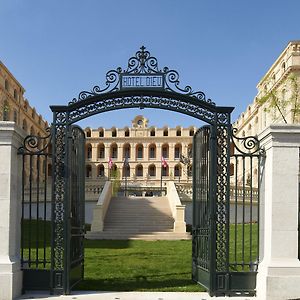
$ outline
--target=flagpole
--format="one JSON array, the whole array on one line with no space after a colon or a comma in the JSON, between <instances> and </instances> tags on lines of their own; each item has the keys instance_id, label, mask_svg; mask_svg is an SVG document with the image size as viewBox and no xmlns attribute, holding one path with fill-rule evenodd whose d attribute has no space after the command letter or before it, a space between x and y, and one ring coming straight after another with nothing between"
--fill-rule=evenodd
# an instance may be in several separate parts
<instances>
[{"instance_id":1,"label":"flagpole","mask_svg":"<svg viewBox=\"0 0 300 300\"><path fill-rule=\"evenodd\" d=\"M163 169L163 165L161 165L161 177L160 184L161 194L161 198L162 196L162 175Z\"/></svg>"}]
</instances>

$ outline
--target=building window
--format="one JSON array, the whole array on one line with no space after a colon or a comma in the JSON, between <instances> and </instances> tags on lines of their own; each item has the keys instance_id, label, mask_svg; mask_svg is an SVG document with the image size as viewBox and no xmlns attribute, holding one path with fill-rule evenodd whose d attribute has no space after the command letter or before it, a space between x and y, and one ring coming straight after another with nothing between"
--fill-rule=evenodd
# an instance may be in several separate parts
<instances>
[{"instance_id":1,"label":"building window","mask_svg":"<svg viewBox=\"0 0 300 300\"><path fill-rule=\"evenodd\" d=\"M192 165L188 165L187 170L187 176L190 177L192 176Z\"/></svg>"},{"instance_id":2,"label":"building window","mask_svg":"<svg viewBox=\"0 0 300 300\"><path fill-rule=\"evenodd\" d=\"M9 83L7 79L5 79L5 90L8 91L9 89Z\"/></svg>"},{"instance_id":3,"label":"building window","mask_svg":"<svg viewBox=\"0 0 300 300\"><path fill-rule=\"evenodd\" d=\"M165 167L162 167L162 176L169 176L169 166Z\"/></svg>"},{"instance_id":4,"label":"building window","mask_svg":"<svg viewBox=\"0 0 300 300\"><path fill-rule=\"evenodd\" d=\"M105 146L103 144L99 144L101 145L98 145L98 158L103 159L105 158Z\"/></svg>"},{"instance_id":5,"label":"building window","mask_svg":"<svg viewBox=\"0 0 300 300\"><path fill-rule=\"evenodd\" d=\"M104 177L105 173L103 164L100 164L98 167L98 171L97 174L98 172L97 176L100 177Z\"/></svg>"},{"instance_id":6,"label":"building window","mask_svg":"<svg viewBox=\"0 0 300 300\"><path fill-rule=\"evenodd\" d=\"M143 175L143 166L142 165L138 165L136 168L136 176L138 177L142 177Z\"/></svg>"},{"instance_id":7,"label":"building window","mask_svg":"<svg viewBox=\"0 0 300 300\"><path fill-rule=\"evenodd\" d=\"M155 159L156 157L156 146L154 145L150 145L149 148L149 159Z\"/></svg>"},{"instance_id":8,"label":"building window","mask_svg":"<svg viewBox=\"0 0 300 300\"><path fill-rule=\"evenodd\" d=\"M150 134L150 136L155 136L155 129L151 129Z\"/></svg>"},{"instance_id":9,"label":"building window","mask_svg":"<svg viewBox=\"0 0 300 300\"><path fill-rule=\"evenodd\" d=\"M125 130L125 137L129 137L130 135L129 129L127 127Z\"/></svg>"},{"instance_id":10,"label":"building window","mask_svg":"<svg viewBox=\"0 0 300 300\"><path fill-rule=\"evenodd\" d=\"M177 129L176 132L176 136L181 136L181 129Z\"/></svg>"},{"instance_id":11,"label":"building window","mask_svg":"<svg viewBox=\"0 0 300 300\"><path fill-rule=\"evenodd\" d=\"M181 154L181 145L175 145L174 154L175 159L179 159Z\"/></svg>"},{"instance_id":12,"label":"building window","mask_svg":"<svg viewBox=\"0 0 300 300\"><path fill-rule=\"evenodd\" d=\"M90 129L86 129L86 137L91 137L91 130Z\"/></svg>"},{"instance_id":13,"label":"building window","mask_svg":"<svg viewBox=\"0 0 300 300\"><path fill-rule=\"evenodd\" d=\"M163 134L163 136L168 136L168 129L164 129Z\"/></svg>"},{"instance_id":14,"label":"building window","mask_svg":"<svg viewBox=\"0 0 300 300\"><path fill-rule=\"evenodd\" d=\"M113 128L111 132L112 136L113 137L117 137L117 132L115 128Z\"/></svg>"},{"instance_id":15,"label":"building window","mask_svg":"<svg viewBox=\"0 0 300 300\"><path fill-rule=\"evenodd\" d=\"M194 129L192 127L189 131L189 136L194 136Z\"/></svg>"},{"instance_id":16,"label":"building window","mask_svg":"<svg viewBox=\"0 0 300 300\"><path fill-rule=\"evenodd\" d=\"M129 144L125 144L123 147L123 158L130 158L130 145Z\"/></svg>"},{"instance_id":17,"label":"building window","mask_svg":"<svg viewBox=\"0 0 300 300\"><path fill-rule=\"evenodd\" d=\"M169 146L166 144L162 146L162 157L167 158L169 157Z\"/></svg>"},{"instance_id":18,"label":"building window","mask_svg":"<svg viewBox=\"0 0 300 300\"><path fill-rule=\"evenodd\" d=\"M137 148L136 156L138 159L142 159L143 157L143 145L137 145L137 146L136 150Z\"/></svg>"},{"instance_id":19,"label":"building window","mask_svg":"<svg viewBox=\"0 0 300 300\"><path fill-rule=\"evenodd\" d=\"M18 98L18 94L16 89L14 89L14 99L17 100Z\"/></svg>"},{"instance_id":20,"label":"building window","mask_svg":"<svg viewBox=\"0 0 300 300\"><path fill-rule=\"evenodd\" d=\"M174 176L177 177L181 177L181 166L180 165L176 165L174 169Z\"/></svg>"},{"instance_id":21,"label":"building window","mask_svg":"<svg viewBox=\"0 0 300 300\"><path fill-rule=\"evenodd\" d=\"M111 147L111 158L117 158L118 156L118 148L116 144L113 144Z\"/></svg>"},{"instance_id":22,"label":"building window","mask_svg":"<svg viewBox=\"0 0 300 300\"><path fill-rule=\"evenodd\" d=\"M156 169L155 165L150 165L148 171L149 176L152 177L156 177Z\"/></svg>"},{"instance_id":23,"label":"building window","mask_svg":"<svg viewBox=\"0 0 300 300\"><path fill-rule=\"evenodd\" d=\"M92 146L93 145L89 144L87 146L87 153L86 151L87 155L87 159L92 159Z\"/></svg>"},{"instance_id":24,"label":"building window","mask_svg":"<svg viewBox=\"0 0 300 300\"><path fill-rule=\"evenodd\" d=\"M104 137L104 132L103 128L100 128L99 131L99 137Z\"/></svg>"}]
</instances>

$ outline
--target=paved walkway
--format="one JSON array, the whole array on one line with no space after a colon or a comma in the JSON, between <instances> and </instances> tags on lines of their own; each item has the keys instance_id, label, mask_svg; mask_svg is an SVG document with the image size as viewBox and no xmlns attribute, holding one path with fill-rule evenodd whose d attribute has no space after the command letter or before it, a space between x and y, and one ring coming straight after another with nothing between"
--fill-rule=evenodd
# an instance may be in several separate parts
<instances>
[{"instance_id":1,"label":"paved walkway","mask_svg":"<svg viewBox=\"0 0 300 300\"><path fill-rule=\"evenodd\" d=\"M76 291L71 293L73 295L65 296L51 296L51 295L39 292L33 292L29 294L26 294L18 299L30 299L53 300L206 300L210 299L221 300L227 299L242 300L256 300L256 297L222 297L214 298L216 297L211 297L206 293L202 292L198 293L189 293L167 292L90 292Z\"/></svg>"}]
</instances>

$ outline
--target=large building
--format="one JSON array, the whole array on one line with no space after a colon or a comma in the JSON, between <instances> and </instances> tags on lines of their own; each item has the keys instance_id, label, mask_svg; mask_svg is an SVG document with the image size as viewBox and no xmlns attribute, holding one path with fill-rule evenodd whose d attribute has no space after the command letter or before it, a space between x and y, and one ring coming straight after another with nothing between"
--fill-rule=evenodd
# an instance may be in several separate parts
<instances>
[{"instance_id":1,"label":"large building","mask_svg":"<svg viewBox=\"0 0 300 300\"><path fill-rule=\"evenodd\" d=\"M35 108L30 106L28 100L24 96L25 90L4 64L0 60L0 121L13 121L28 134L42 136L45 134L45 130L48 126L48 123L44 120L42 116L36 112Z\"/></svg>"},{"instance_id":2,"label":"large building","mask_svg":"<svg viewBox=\"0 0 300 300\"><path fill-rule=\"evenodd\" d=\"M271 124L278 123L287 123L291 124L296 123L300 123L300 40L295 41L290 41L286 47L266 73L257 85L257 94L252 103L248 106L246 111L242 113L234 124L234 127L237 127L241 136L257 135L259 133L265 128Z\"/></svg>"},{"instance_id":3,"label":"large building","mask_svg":"<svg viewBox=\"0 0 300 300\"><path fill-rule=\"evenodd\" d=\"M170 128L166 126L162 128L158 128L154 126L148 126L148 120L144 117L140 115L133 119L130 127L120 128L113 127L109 129L103 128L94 129L86 128L86 182L99 182L102 186L107 179L117 178L124 183L125 178L129 187L160 187L162 178L163 185L169 180L173 180L179 182L191 182L191 161L192 141L195 131L195 127L183 128L179 126L175 128ZM183 157L186 159L185 163L181 162Z\"/></svg>"}]
</instances>

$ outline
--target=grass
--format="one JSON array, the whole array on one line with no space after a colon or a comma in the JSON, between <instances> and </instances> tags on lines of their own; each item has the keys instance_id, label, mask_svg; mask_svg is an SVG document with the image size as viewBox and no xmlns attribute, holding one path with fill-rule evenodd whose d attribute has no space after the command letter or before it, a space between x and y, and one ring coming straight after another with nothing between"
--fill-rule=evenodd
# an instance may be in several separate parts
<instances>
[{"instance_id":1,"label":"grass","mask_svg":"<svg viewBox=\"0 0 300 300\"><path fill-rule=\"evenodd\" d=\"M85 280L78 285L76 289L89 290L128 291L201 291L205 290L191 280L191 241L93 241L85 240Z\"/></svg>"},{"instance_id":2,"label":"grass","mask_svg":"<svg viewBox=\"0 0 300 300\"><path fill-rule=\"evenodd\" d=\"M202 287L194 283L191 279L191 241L125 241L85 240L85 275L84 280L75 288L81 290L132 291L204 291ZM244 262L245 264L249 263L251 255L255 259L257 251L257 224L245 224L244 229L242 225L237 225L237 234L235 235L235 229L232 224L230 228L230 251L231 271L243 270L243 269L238 263ZM37 231L35 226L31 229L31 242L29 242L29 222L24 222L24 244L26 248L31 244L31 259L35 260L36 250L35 237L39 237L39 242L38 249L39 255L44 254L42 250L44 227L39 224L39 230ZM46 222L45 231L47 240L46 245L46 255L49 260L50 256L50 223ZM250 251L250 228L253 234L252 245L255 250ZM29 251L25 248L24 257L28 256ZM241 244L244 238L245 247ZM245 270L250 270L247 266ZM47 268L51 267L48 263ZM36 225L33 221L32 225Z\"/></svg>"}]
</instances>

